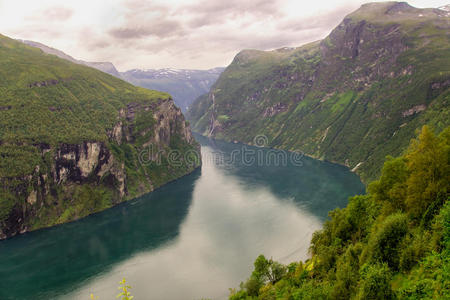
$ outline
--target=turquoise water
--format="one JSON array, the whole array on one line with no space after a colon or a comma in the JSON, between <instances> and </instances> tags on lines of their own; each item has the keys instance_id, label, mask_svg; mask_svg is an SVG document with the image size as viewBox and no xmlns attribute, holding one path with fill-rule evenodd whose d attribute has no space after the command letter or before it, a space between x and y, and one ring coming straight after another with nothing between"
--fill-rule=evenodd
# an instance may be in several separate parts
<instances>
[{"instance_id":1,"label":"turquoise water","mask_svg":"<svg viewBox=\"0 0 450 300\"><path fill-rule=\"evenodd\" d=\"M0 299L88 299L91 292L102 299L116 299L118 281L125 277L133 287L132 292L136 299L175 299L226 298L229 287L235 287L250 274L254 260L260 253L285 263L306 258L312 232L320 228L329 210L345 206L349 196L364 192L364 187L357 176L341 166L296 155L294 159L286 152L214 141L196 135L202 146L203 166L193 173L142 197L72 223L30 233L0 242ZM250 153L250 158L240 155L246 151Z\"/></svg>"}]
</instances>

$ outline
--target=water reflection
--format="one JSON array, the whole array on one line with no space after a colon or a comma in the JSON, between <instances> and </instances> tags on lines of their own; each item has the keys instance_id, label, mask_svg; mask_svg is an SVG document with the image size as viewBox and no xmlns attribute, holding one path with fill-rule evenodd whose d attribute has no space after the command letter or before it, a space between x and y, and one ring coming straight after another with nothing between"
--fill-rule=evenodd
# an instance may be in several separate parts
<instances>
[{"instance_id":1,"label":"water reflection","mask_svg":"<svg viewBox=\"0 0 450 300\"><path fill-rule=\"evenodd\" d=\"M133 295L140 299L199 299L203 297L218 299L225 298L228 293L228 288L236 286L247 276L257 255L261 253L273 258L287 262L291 260L305 258L312 232L320 228L321 224L320 220L314 216L298 210L292 201L282 201L267 188L260 185L249 186L239 178L230 175L210 164L204 164L203 175L196 183L193 195L193 203L188 215L181 227L180 234L173 242L156 251L143 253L123 263L76 293L65 298L81 299L92 292L104 299L112 299L116 290L117 281L124 275L133 285ZM212 150L206 147L201 150L207 155Z\"/></svg>"},{"instance_id":2,"label":"water reflection","mask_svg":"<svg viewBox=\"0 0 450 300\"><path fill-rule=\"evenodd\" d=\"M297 158L291 160L292 153L270 149L253 147L240 144L234 144L210 139L196 134L195 138L212 151L203 155L207 157L204 164L213 164L229 176L237 177L240 181L245 182L245 187L262 186L266 187L281 200L291 200L300 208L323 220L327 218L328 212L337 207L345 207L347 198L353 195L364 193L365 188L356 174L349 172L346 167L328 162L315 159L302 155L300 165ZM242 155L231 155L235 150L244 147L254 151L255 164L244 163ZM257 162L259 157L263 157L262 161L266 162L274 151L287 155L287 165L281 163L277 164L271 159L269 164ZM282 162L284 158L277 161Z\"/></svg>"},{"instance_id":3,"label":"water reflection","mask_svg":"<svg viewBox=\"0 0 450 300\"><path fill-rule=\"evenodd\" d=\"M232 164L224 165L205 162L201 170L168 185L147 196L77 222L58 227L29 234L0 243L0 299L46 299L57 297L61 299L87 299L91 292L103 299L115 299L117 282L125 276L132 287L136 299L199 299L203 297L218 299L226 298L229 287L235 287L250 274L254 259L261 253L285 263L306 258L311 234L320 227L328 211L338 206L344 206L349 196L363 191L363 186L356 176L343 167L310 159L305 157L301 167L290 164L282 166L247 165L236 159ZM219 152L226 156L241 145L213 141L197 136L202 145L203 158L210 157ZM10 294L9 298L4 297L5 290Z\"/></svg>"}]
</instances>

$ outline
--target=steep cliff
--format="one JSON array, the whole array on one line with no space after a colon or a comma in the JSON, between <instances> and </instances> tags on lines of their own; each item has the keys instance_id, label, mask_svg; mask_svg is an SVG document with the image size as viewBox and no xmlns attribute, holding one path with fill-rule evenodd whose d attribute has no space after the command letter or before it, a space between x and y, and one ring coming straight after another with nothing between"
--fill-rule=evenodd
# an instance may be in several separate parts
<instances>
[{"instance_id":1,"label":"steep cliff","mask_svg":"<svg viewBox=\"0 0 450 300\"><path fill-rule=\"evenodd\" d=\"M300 151L315 157L345 164L360 174L365 181L375 178L379 174L385 155L399 155L414 135L416 129L425 124L430 124L439 130L449 125L450 75L450 14L444 9L417 9L403 2L368 3L348 16L323 40L297 48L285 48L272 51L245 50L239 53L213 86L208 94L199 98L191 107L187 115L196 131L222 139L252 143L255 136L263 134L268 137L269 146Z\"/></svg>"},{"instance_id":2,"label":"steep cliff","mask_svg":"<svg viewBox=\"0 0 450 300\"><path fill-rule=\"evenodd\" d=\"M193 138L189 127L182 114L168 94L138 88L102 72L45 54L41 51L0 35L0 221L0 239L28 231L74 220L151 191L165 183L190 172L200 165L199 146Z\"/></svg>"}]
</instances>

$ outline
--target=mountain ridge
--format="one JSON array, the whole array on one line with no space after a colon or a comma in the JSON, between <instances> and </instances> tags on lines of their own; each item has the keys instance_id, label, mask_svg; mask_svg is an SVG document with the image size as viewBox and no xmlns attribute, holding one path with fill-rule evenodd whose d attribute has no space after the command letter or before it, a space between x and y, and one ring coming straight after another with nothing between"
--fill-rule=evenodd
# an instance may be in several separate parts
<instances>
[{"instance_id":1,"label":"mountain ridge","mask_svg":"<svg viewBox=\"0 0 450 300\"><path fill-rule=\"evenodd\" d=\"M27 45L41 49L44 53L55 55L63 59L65 59L77 64L85 65L99 70L114 76L120 78L120 74L114 65L110 62L90 62L76 59L60 50L53 48L41 43L29 40L23 40L19 39L19 41Z\"/></svg>"},{"instance_id":2,"label":"mountain ridge","mask_svg":"<svg viewBox=\"0 0 450 300\"><path fill-rule=\"evenodd\" d=\"M311 156L343 164L356 171L364 181L377 178L386 155L399 155L422 124L430 124L440 130L449 124L448 111L450 75L450 63L447 58L450 54L450 17L446 11L437 9L418 9L401 2L368 3L346 17L325 39L295 48L282 48L270 51L244 50L238 53L233 61L221 75L208 94L200 97L189 109L187 116L196 131L216 138L253 144L253 137L261 134L267 136L270 147L301 151Z\"/></svg>"}]
</instances>

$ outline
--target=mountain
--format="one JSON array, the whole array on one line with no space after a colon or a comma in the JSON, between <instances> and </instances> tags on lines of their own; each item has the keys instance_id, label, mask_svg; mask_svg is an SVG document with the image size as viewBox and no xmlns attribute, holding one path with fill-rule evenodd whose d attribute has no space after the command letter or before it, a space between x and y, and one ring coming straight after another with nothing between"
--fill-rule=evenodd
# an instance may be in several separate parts
<instances>
[{"instance_id":1,"label":"mountain","mask_svg":"<svg viewBox=\"0 0 450 300\"><path fill-rule=\"evenodd\" d=\"M41 43L27 40L18 40L30 46L35 47L41 49L44 53L55 55L63 59L65 59L77 64L81 64L97 69L101 71L112 75L116 77L121 78L120 74L115 67L111 62L88 62L81 60L74 59L73 57L61 51L45 45Z\"/></svg>"},{"instance_id":2,"label":"mountain","mask_svg":"<svg viewBox=\"0 0 450 300\"><path fill-rule=\"evenodd\" d=\"M169 94L140 88L100 71L62 59L4 36L0 35L0 154L0 240L17 234L74 220L151 191L164 184L190 172L200 165L199 146L192 136L189 126L179 108L175 106Z\"/></svg>"},{"instance_id":3,"label":"mountain","mask_svg":"<svg viewBox=\"0 0 450 300\"><path fill-rule=\"evenodd\" d=\"M176 104L185 112L195 99L204 94L208 93L209 89L215 82L224 69L225 68L214 68L209 70L193 70L179 69L139 70L135 69L121 73L122 78L135 85L147 88L159 90L166 92L172 95Z\"/></svg>"},{"instance_id":4,"label":"mountain","mask_svg":"<svg viewBox=\"0 0 450 300\"><path fill-rule=\"evenodd\" d=\"M344 164L356 171L366 182L379 176L385 155L399 155L422 124L429 124L440 130L449 125L450 75L450 15L445 9L417 9L403 2L368 3L346 17L325 39L296 48L286 48L270 51L246 50L240 52L221 75L208 94L200 97L190 108L187 114L194 130L216 138L252 144L257 135L267 136L267 146L303 152L314 157Z\"/></svg>"},{"instance_id":5,"label":"mountain","mask_svg":"<svg viewBox=\"0 0 450 300\"><path fill-rule=\"evenodd\" d=\"M26 40L19 40L26 44L40 49L46 53L51 54L78 64L89 66L129 82L137 86L161 91L169 93L173 98L175 103L184 113L195 99L208 92L210 88L225 68L220 67L207 70L197 70L175 69L168 68L164 69L147 69L145 70L135 69L124 72L118 72L114 65L109 62L89 62L75 59L71 56L61 51L37 42Z\"/></svg>"}]
</instances>

